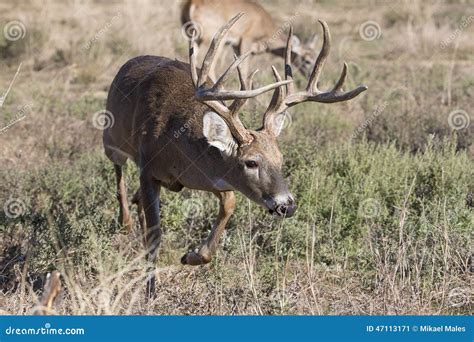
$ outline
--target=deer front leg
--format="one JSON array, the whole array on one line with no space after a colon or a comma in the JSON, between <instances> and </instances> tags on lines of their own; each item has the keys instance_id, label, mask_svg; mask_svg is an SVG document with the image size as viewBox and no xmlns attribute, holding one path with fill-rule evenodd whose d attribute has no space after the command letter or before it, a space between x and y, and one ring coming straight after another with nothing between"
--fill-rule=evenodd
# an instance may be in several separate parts
<instances>
[{"instance_id":1,"label":"deer front leg","mask_svg":"<svg viewBox=\"0 0 474 342\"><path fill-rule=\"evenodd\" d=\"M220 202L219 214L215 222L207 239L194 251L190 251L181 258L181 263L191 265L200 265L208 263L211 261L212 257L216 250L220 239L224 231L226 225L235 208L235 194L231 191L224 192L215 192L214 194L219 198Z\"/></svg>"},{"instance_id":2,"label":"deer front leg","mask_svg":"<svg viewBox=\"0 0 474 342\"><path fill-rule=\"evenodd\" d=\"M140 202L144 209L146 221L146 228L144 232L145 246L146 246L147 270L148 275L147 284L147 297L151 298L155 296L155 264L156 264L158 248L161 241L162 231L160 225L160 191L161 187L160 183L142 171L140 178Z\"/></svg>"},{"instance_id":3,"label":"deer front leg","mask_svg":"<svg viewBox=\"0 0 474 342\"><path fill-rule=\"evenodd\" d=\"M116 174L117 190L116 195L119 202L119 216L118 221L120 226L124 228L129 232L131 232L133 223L129 212L125 182L123 175L123 166L116 164L114 164L115 174Z\"/></svg>"}]
</instances>

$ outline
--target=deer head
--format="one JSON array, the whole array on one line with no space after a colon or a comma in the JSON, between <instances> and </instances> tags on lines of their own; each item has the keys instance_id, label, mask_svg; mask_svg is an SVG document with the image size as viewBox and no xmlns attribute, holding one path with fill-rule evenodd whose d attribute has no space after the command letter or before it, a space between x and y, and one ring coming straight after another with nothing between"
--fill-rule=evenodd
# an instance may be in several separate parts
<instances>
[{"instance_id":1,"label":"deer head","mask_svg":"<svg viewBox=\"0 0 474 342\"><path fill-rule=\"evenodd\" d=\"M199 73L196 64L196 48L194 35L191 39L189 51L191 74L197 99L212 108L203 115L203 135L211 146L219 150L227 171L220 181L224 182L266 208L269 212L282 217L291 217L296 209L296 204L281 173L283 159L277 143L277 138L281 132L283 115L288 108L305 101L329 103L350 100L368 88L363 85L349 92L343 92L342 87L346 76L347 68L345 64L340 78L333 89L327 92L320 91L316 86L323 64L329 52L330 44L329 30L325 22L320 21L324 32L324 41L322 49L312 69L306 90L298 92L294 92L291 62L292 46L292 28L287 39L285 61L285 81L281 78L275 67L271 66L277 82L257 89L252 89L252 82L255 72L247 79L243 76L239 65L250 53L245 54L237 58L214 84L208 81L208 73L221 40L232 26L244 13L240 13L233 18L217 32L204 59ZM263 126L257 130L247 129L239 118L239 112L247 99L261 94L274 89L273 97L263 117ZM240 91L224 91L223 84L230 74L237 68L241 87ZM225 106L224 100L233 100L230 106Z\"/></svg>"},{"instance_id":2,"label":"deer head","mask_svg":"<svg viewBox=\"0 0 474 342\"><path fill-rule=\"evenodd\" d=\"M309 38L302 42L296 35L292 35L291 38L292 54L294 55L292 58L293 63L298 70L306 77L308 77L313 68L316 56L315 50L316 44L318 40L318 35L314 34Z\"/></svg>"}]
</instances>

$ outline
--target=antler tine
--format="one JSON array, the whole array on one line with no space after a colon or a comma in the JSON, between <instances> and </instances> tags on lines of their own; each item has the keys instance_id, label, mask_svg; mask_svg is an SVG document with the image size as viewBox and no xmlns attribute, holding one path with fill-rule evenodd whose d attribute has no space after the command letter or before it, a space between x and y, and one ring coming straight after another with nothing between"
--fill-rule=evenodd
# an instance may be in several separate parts
<instances>
[{"instance_id":1,"label":"antler tine","mask_svg":"<svg viewBox=\"0 0 474 342\"><path fill-rule=\"evenodd\" d=\"M196 97L201 101L228 100L245 99L257 96L286 84L293 82L293 80L286 80L271 84L255 89L235 91L229 91L221 90L222 85L229 75L231 71L235 70L243 60L249 56L251 52L246 53L234 61L232 64L217 81L212 88L206 89L202 87L207 80L209 68L213 61L217 48L223 37L232 26L244 13L239 13L220 29L213 39L210 47L204 59L197 85ZM190 52L191 57L195 58L194 54Z\"/></svg>"},{"instance_id":2,"label":"antler tine","mask_svg":"<svg viewBox=\"0 0 474 342\"><path fill-rule=\"evenodd\" d=\"M331 91L332 93L336 93L342 91L342 87L346 79L347 75L347 64L344 62L342 71L340 76L336 84L332 90Z\"/></svg>"},{"instance_id":3,"label":"antler tine","mask_svg":"<svg viewBox=\"0 0 474 342\"><path fill-rule=\"evenodd\" d=\"M286 94L286 91L281 87L275 89L273 94L272 99L268 107L266 112L268 113L276 111L280 106L282 104ZM278 72L276 68L272 65L272 70L276 81L281 81L281 77Z\"/></svg>"},{"instance_id":4,"label":"antler tine","mask_svg":"<svg viewBox=\"0 0 474 342\"><path fill-rule=\"evenodd\" d=\"M345 62L340 76L334 87L330 91L324 92L317 88L317 83L324 63L328 56L330 49L330 32L327 23L320 19L319 21L323 29L323 45L314 65L305 90L296 92L293 91L294 84L287 84L286 89L275 89L272 100L264 116L264 127L271 131L272 119L273 116L284 111L289 108L303 102L312 102L331 103L340 102L352 99L367 89L365 85L358 86L356 89L346 92L342 90L347 74L347 65ZM287 81L292 80L291 57L291 48L292 26L288 35L285 56L285 78ZM273 68L275 77L278 82L281 78Z\"/></svg>"},{"instance_id":5,"label":"antler tine","mask_svg":"<svg viewBox=\"0 0 474 342\"><path fill-rule=\"evenodd\" d=\"M326 22L322 20L318 20L322 26L323 30L323 45L321 50L318 56L310 76L308 84L306 90L309 92L313 92L318 81L322 68L327 57L329 53L331 41L330 34L328 26Z\"/></svg>"},{"instance_id":6,"label":"antler tine","mask_svg":"<svg viewBox=\"0 0 474 342\"><path fill-rule=\"evenodd\" d=\"M259 69L257 69L253 72L252 72L248 78L248 88L251 89L252 89L253 85L253 79L255 75L255 74L259 72Z\"/></svg>"},{"instance_id":7,"label":"antler tine","mask_svg":"<svg viewBox=\"0 0 474 342\"><path fill-rule=\"evenodd\" d=\"M279 110L283 104L285 98L287 93L283 87L279 87L274 90L271 101L265 112L263 119L263 123L264 127L270 128L268 126L273 124L271 118L275 115L279 113ZM276 81L281 81L281 77L276 68L272 64L272 70Z\"/></svg>"},{"instance_id":8,"label":"antler tine","mask_svg":"<svg viewBox=\"0 0 474 342\"><path fill-rule=\"evenodd\" d=\"M233 136L238 141L239 145L245 145L252 141L252 136L246 129L240 120L238 112L245 102L245 100L262 94L293 82L293 79L283 80L279 77L276 82L256 89L252 89L252 79L255 74L255 71L249 78L250 87L246 83L239 66L250 54L250 52L236 58L233 62L211 87L206 88L205 85L208 79L208 73L215 57L216 51L225 35L232 26L244 13L240 13L219 29L214 37L204 59L199 76L197 77L195 36L192 37L189 50L191 74L195 89L195 98L200 101L206 104L213 109L226 121ZM223 84L228 78L231 72L237 69L241 85L240 90L236 91L227 91L222 88ZM234 100L232 104L228 107L223 101ZM283 99L278 100L283 102Z\"/></svg>"},{"instance_id":9,"label":"antler tine","mask_svg":"<svg viewBox=\"0 0 474 342\"><path fill-rule=\"evenodd\" d=\"M256 89L252 89L243 91L229 91L221 90L217 91L213 88L209 89L198 89L196 95L197 98L201 101L226 100L242 99L246 99L258 96L266 92L287 84L293 81L289 80L284 80L278 82L261 87Z\"/></svg>"},{"instance_id":10,"label":"antler tine","mask_svg":"<svg viewBox=\"0 0 474 342\"><path fill-rule=\"evenodd\" d=\"M251 51L249 51L237 58L236 54L235 56L234 54L234 61L227 69L218 80L217 80L212 89L216 90L222 88L224 83L228 78L231 72L235 70L236 68L238 69L239 77L241 72L239 67L242 62L251 55ZM246 90L245 88L241 90Z\"/></svg>"},{"instance_id":11,"label":"antler tine","mask_svg":"<svg viewBox=\"0 0 474 342\"><path fill-rule=\"evenodd\" d=\"M369 88L363 85L357 87L357 88L347 92L339 93L331 91L308 96L304 101L299 101L301 102L308 101L324 103L333 103L345 101L350 100ZM300 102L293 102L290 101L286 104L289 106L292 106Z\"/></svg>"},{"instance_id":12,"label":"antler tine","mask_svg":"<svg viewBox=\"0 0 474 342\"><path fill-rule=\"evenodd\" d=\"M290 26L289 33L287 40L285 55L285 79L288 80L293 80L293 75L291 63L292 48L292 44L293 28L294 27ZM286 87L287 93L291 93L294 91L294 87L293 83L289 83Z\"/></svg>"},{"instance_id":13,"label":"antler tine","mask_svg":"<svg viewBox=\"0 0 474 342\"><path fill-rule=\"evenodd\" d=\"M194 31L193 30L192 36L189 42L189 55L191 74L193 83L196 88L198 85L198 78L196 66L197 62L196 61L196 50L197 48L195 40L196 36L196 32Z\"/></svg>"},{"instance_id":14,"label":"antler tine","mask_svg":"<svg viewBox=\"0 0 474 342\"><path fill-rule=\"evenodd\" d=\"M198 84L198 87L202 86L207 80L209 71L212 64L214 60L215 55L220 44L222 39L237 20L241 18L245 14L242 12L240 12L229 21L225 25L221 27L214 37L202 64L201 71Z\"/></svg>"},{"instance_id":15,"label":"antler tine","mask_svg":"<svg viewBox=\"0 0 474 342\"><path fill-rule=\"evenodd\" d=\"M245 103L247 99L237 99L232 102L232 103L230 107L230 112L238 115L239 110L240 110ZM242 73L240 66L237 66L237 68L239 79L241 86L240 90L244 91L247 90L247 84L245 79ZM234 59L237 59L237 57L234 53ZM249 81L251 82L250 78Z\"/></svg>"}]
</instances>

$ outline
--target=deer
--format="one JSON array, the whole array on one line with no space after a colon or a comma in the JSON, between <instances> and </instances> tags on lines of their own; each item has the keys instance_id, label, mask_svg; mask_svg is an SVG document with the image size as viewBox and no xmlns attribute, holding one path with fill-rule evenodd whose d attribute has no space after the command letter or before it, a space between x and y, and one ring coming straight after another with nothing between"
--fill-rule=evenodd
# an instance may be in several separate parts
<instances>
[{"instance_id":1,"label":"deer","mask_svg":"<svg viewBox=\"0 0 474 342\"><path fill-rule=\"evenodd\" d=\"M181 22L184 33L190 38L194 31L197 35L197 43L198 47L209 45L212 39L212 34L236 13L245 12L245 16L228 34L225 43L231 45L235 53L239 56L249 51L254 55L269 53L284 58L286 39L282 34L284 26L289 26L292 19L279 27L269 13L258 3L248 0L186 0L181 9ZM298 37L293 36L292 62L303 75L307 77L314 63L314 50L317 40L317 35L313 35L309 40L302 44ZM224 50L220 48L216 54L216 59L220 60ZM210 77L215 80L215 68L211 68ZM247 63L242 67L246 70Z\"/></svg>"},{"instance_id":2,"label":"deer","mask_svg":"<svg viewBox=\"0 0 474 342\"><path fill-rule=\"evenodd\" d=\"M111 84L106 105L107 110L114 115L115 124L103 130L103 142L105 153L114 165L117 184L117 198L120 210L119 224L131 224L125 183L122 168L129 158L139 169L140 186L134 197L143 231L147 264L147 298L155 296L155 265L162 234L160 223L160 192L162 188L177 192L185 188L213 193L219 199L219 212L208 236L197 248L189 250L181 259L183 265L203 265L210 262L218 247L219 241L234 210L236 203L234 191L238 191L276 217L289 218L294 215L297 205L282 174L283 157L278 146L277 139L282 129L282 120L288 108L304 102L332 103L350 100L366 90L366 85L344 93L342 89L347 73L347 66L345 62L340 78L330 91L322 91L317 88L318 79L330 48L330 35L328 25L321 20L324 36L323 45L309 78L306 88L300 91L294 89L291 59L292 28L290 28L286 47L284 80L272 65L275 82L253 89L253 77L257 70L246 77L239 66L250 53L237 57L215 82L209 79L209 71L215 61L216 53L229 29L242 17L243 13L239 13L222 26L216 33L204 58L201 68L197 67L195 34L189 42L189 63L158 56L139 56L128 61L121 68ZM256 97L268 91L273 91L272 99L263 115L263 125L257 130L247 129L240 119L239 112L248 99ZM240 90L226 90L223 83L236 71L240 84Z\"/></svg>"}]
</instances>

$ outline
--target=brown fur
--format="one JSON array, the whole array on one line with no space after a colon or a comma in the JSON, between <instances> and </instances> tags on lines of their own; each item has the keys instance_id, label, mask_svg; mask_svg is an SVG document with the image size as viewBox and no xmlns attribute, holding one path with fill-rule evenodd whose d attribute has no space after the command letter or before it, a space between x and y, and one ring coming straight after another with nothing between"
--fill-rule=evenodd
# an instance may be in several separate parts
<instances>
[{"instance_id":1,"label":"brown fur","mask_svg":"<svg viewBox=\"0 0 474 342\"><path fill-rule=\"evenodd\" d=\"M114 163L121 165L125 162L124 158L117 155L116 151L106 147L111 146L128 154L135 163L140 166L146 153L156 154L156 150L162 151L152 159L152 164L156 165L155 178L161 181L164 185L181 184L189 188L212 191L233 189L217 189L212 186L211 181L227 173L235 173L236 164L225 165L219 153L209 146L202 132L203 113L212 110L195 98L188 64L162 57L143 56L132 59L123 66L113 81L107 103L107 110L114 114L115 122L114 126L104 131L104 142L106 153ZM277 168L281 166L281 154L278 149L276 139L271 135L253 131L253 135L258 137L253 144L239 150L240 157L257 152L263 155L270 165ZM207 175L202 174L201 170L206 170ZM194 161L194 165L189 165L189 161ZM208 165L215 165L210 170ZM181 154L183 158L177 158ZM239 180L235 180L236 186ZM248 195L248 191L243 191Z\"/></svg>"},{"instance_id":2,"label":"brown fur","mask_svg":"<svg viewBox=\"0 0 474 342\"><path fill-rule=\"evenodd\" d=\"M284 47L286 43L286 34L277 33L281 30L277 25L272 17L262 6L255 2L248 0L188 0L183 5L181 11L181 24L184 25L192 21L198 23L199 33L198 42L200 46L209 46L214 33L224 24L235 15L240 12L246 13L232 28L227 37L227 43L231 45L239 56L251 50L252 54L271 53L280 57L284 57ZM294 49L292 59L294 65L306 76L310 71L310 66L314 61L313 46L306 47L302 45L299 49ZM215 78L215 71L211 70L211 77ZM218 52L218 60L223 51L222 50Z\"/></svg>"}]
</instances>

